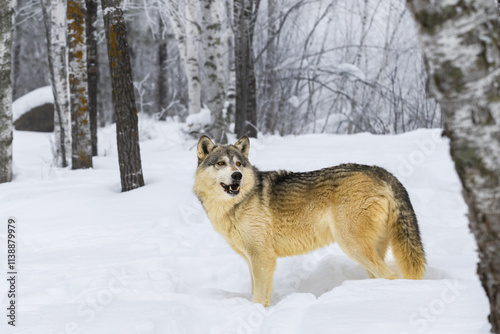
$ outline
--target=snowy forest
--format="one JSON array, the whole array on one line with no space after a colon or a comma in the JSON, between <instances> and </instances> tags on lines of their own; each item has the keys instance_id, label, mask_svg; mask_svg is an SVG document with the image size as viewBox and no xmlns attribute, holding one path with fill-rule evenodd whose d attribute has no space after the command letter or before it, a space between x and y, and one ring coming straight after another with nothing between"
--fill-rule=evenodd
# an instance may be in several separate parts
<instances>
[{"instance_id":1,"label":"snowy forest","mask_svg":"<svg viewBox=\"0 0 500 334\"><path fill-rule=\"evenodd\" d=\"M500 333L500 126L500 2L491 0L0 0L0 222L0 263L3 318L0 328L22 333L381 333ZM253 303L247 265L214 230L192 189L196 166L196 144L204 133L220 144L231 143L245 135L251 138L250 161L263 170L308 171L350 162L381 166L397 177L408 191L420 227L427 260L424 280L369 279L365 271L333 244L307 254L279 259L274 277L273 303L268 307ZM392 269L397 267L390 251L386 260Z\"/></svg>"},{"instance_id":2,"label":"snowy forest","mask_svg":"<svg viewBox=\"0 0 500 334\"><path fill-rule=\"evenodd\" d=\"M427 95L425 88L426 75L414 23L403 1L360 0L352 1L331 1L301 0L297 1L242 1L248 25L245 38L251 41L250 49L253 54L253 73L255 84L255 115L245 119L258 133L269 134L337 133L342 134L365 132L380 134L399 133L420 128L441 127L440 112L434 101ZM121 5L125 19L138 112L163 120L169 117L183 121L190 115L199 114L202 108L211 112L210 124L193 124L192 132L206 132L200 126L214 127L216 115L223 111L223 125L234 133L236 80L235 47L235 15L231 1L193 1L125 0ZM57 29L51 15L49 1L45 1L46 14L40 0L18 0L13 49L13 94L15 99L36 88L51 84L47 53L47 29L53 31L52 38L57 38ZM110 76L101 6L96 6L98 16L93 18L95 29L89 43L95 39L97 53L93 57L92 71L98 71L96 84L98 124L102 126L113 122Z\"/></svg>"}]
</instances>

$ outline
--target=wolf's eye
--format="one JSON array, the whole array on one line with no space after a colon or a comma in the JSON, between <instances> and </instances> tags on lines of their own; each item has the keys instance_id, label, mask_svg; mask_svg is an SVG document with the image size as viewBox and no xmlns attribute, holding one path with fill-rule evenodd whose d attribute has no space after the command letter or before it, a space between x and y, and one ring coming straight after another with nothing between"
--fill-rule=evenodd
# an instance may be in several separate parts
<instances>
[{"instance_id":1,"label":"wolf's eye","mask_svg":"<svg viewBox=\"0 0 500 334\"><path fill-rule=\"evenodd\" d=\"M217 165L222 166L226 165L225 164L225 162L224 161L221 161L217 162Z\"/></svg>"},{"instance_id":2,"label":"wolf's eye","mask_svg":"<svg viewBox=\"0 0 500 334\"><path fill-rule=\"evenodd\" d=\"M236 162L236 166L238 166L238 167L242 165L241 162L237 161L239 162Z\"/></svg>"}]
</instances>

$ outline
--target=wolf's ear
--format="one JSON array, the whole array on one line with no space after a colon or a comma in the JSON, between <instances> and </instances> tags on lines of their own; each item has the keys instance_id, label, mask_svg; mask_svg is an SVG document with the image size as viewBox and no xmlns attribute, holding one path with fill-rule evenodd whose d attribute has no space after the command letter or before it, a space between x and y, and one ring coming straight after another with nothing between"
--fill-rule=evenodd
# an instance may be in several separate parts
<instances>
[{"instance_id":1,"label":"wolf's ear","mask_svg":"<svg viewBox=\"0 0 500 334\"><path fill-rule=\"evenodd\" d=\"M199 162L205 159L208 154L211 153L215 146L215 144L208 136L204 135L199 140L197 148L197 154Z\"/></svg>"},{"instance_id":2,"label":"wolf's ear","mask_svg":"<svg viewBox=\"0 0 500 334\"><path fill-rule=\"evenodd\" d=\"M243 136L236 142L234 146L240 150L246 158L248 158L250 146L250 141L248 137L247 136Z\"/></svg>"}]
</instances>

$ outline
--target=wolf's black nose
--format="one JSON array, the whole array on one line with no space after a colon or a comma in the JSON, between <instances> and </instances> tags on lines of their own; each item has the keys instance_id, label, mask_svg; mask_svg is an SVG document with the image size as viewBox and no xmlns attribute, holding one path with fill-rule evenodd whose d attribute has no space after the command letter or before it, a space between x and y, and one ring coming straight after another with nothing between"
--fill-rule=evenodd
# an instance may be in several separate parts
<instances>
[{"instance_id":1,"label":"wolf's black nose","mask_svg":"<svg viewBox=\"0 0 500 334\"><path fill-rule=\"evenodd\" d=\"M234 172L232 175L233 180L238 181L240 181L242 178L242 174L239 172Z\"/></svg>"}]
</instances>

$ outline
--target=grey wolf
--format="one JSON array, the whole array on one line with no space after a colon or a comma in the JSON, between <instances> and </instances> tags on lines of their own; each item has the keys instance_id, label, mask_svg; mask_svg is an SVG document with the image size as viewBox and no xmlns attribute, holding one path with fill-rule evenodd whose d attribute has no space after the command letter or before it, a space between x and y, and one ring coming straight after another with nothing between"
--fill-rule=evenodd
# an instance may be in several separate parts
<instances>
[{"instance_id":1,"label":"grey wolf","mask_svg":"<svg viewBox=\"0 0 500 334\"><path fill-rule=\"evenodd\" d=\"M244 136L233 145L216 145L208 136L201 136L197 148L198 163L193 191L201 202L215 230L222 235L230 246L247 261L250 270L254 302L270 306L273 278L277 258L307 253L336 241L348 256L363 266L370 278L397 279L397 275L387 265L384 260L388 246L392 247L396 262L405 279L420 279L424 276L426 262L416 217L406 190L397 178L381 167L356 164L344 164L310 172L260 171L248 161L250 145L249 137Z\"/></svg>"}]
</instances>

